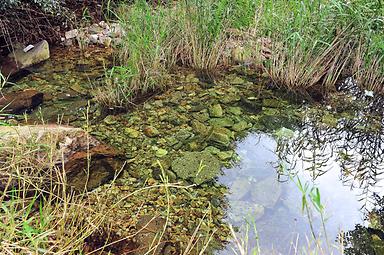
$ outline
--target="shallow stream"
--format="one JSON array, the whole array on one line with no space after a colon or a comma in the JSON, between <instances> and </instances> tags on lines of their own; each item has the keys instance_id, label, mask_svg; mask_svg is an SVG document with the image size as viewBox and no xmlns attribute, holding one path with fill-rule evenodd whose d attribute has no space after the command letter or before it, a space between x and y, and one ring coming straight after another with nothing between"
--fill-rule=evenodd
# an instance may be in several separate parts
<instances>
[{"instance_id":1,"label":"shallow stream","mask_svg":"<svg viewBox=\"0 0 384 255\"><path fill-rule=\"evenodd\" d=\"M118 233L122 235L133 225L138 214L146 215L156 213L169 218L170 246L176 247L187 244L199 221L206 220L207 209L212 218L206 225L208 233L217 228L215 239L226 247L211 252L219 255L236 254L232 250L242 240L248 255L253 249L263 254L300 254L304 250L320 249L325 254L339 254L338 236L341 232L350 233L358 223L367 226L366 213L374 207L374 193L384 196L382 176L384 169L384 141L382 113L376 113L359 105L355 109L343 108L343 102L334 107L314 106L310 108L289 102L276 95L274 91L264 89L262 84L243 75L229 75L223 81L208 87L192 74L181 74L177 85L164 94L155 96L129 112L117 115L102 116L97 105L92 99L92 91L101 84L106 65L110 60L110 53L96 50L83 59L78 57L85 54L77 51L72 56L60 51L54 54L52 59L39 67L9 90L33 88L46 93L43 105L26 117L28 123L61 123L79 126L87 125L92 135L120 149L126 157L128 169L109 191L114 196L105 204L112 204L121 197L145 185L161 183L161 170L165 171L171 182L182 181L187 184L198 184L187 192L180 189L172 190L172 210L165 215L165 197L158 191L148 192L116 207L114 219ZM194 168L186 173L175 166L174 161L186 161L192 155L198 155L212 163L201 172ZM321 214L314 204L316 187L320 195ZM239 242L235 242L227 224L232 225ZM213 178L220 169L211 165L225 166L222 173L217 179ZM25 117L18 116L19 124L25 124ZM127 222L127 216L136 215ZM89 116L84 116L88 107ZM105 192L101 186L98 191Z\"/></svg>"}]
</instances>

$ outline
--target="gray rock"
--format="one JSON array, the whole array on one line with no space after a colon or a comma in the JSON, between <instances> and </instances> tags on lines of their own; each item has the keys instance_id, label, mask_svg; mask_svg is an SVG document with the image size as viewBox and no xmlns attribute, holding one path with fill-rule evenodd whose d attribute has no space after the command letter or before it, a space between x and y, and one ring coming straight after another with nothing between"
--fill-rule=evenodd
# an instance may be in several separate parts
<instances>
[{"instance_id":1,"label":"gray rock","mask_svg":"<svg viewBox=\"0 0 384 255\"><path fill-rule=\"evenodd\" d=\"M35 45L32 49L27 52L24 52L23 49L17 49L13 52L11 52L8 56L3 62L1 67L1 71L4 76L8 76L14 74L20 70L32 66L50 58L50 53L49 46L48 42L44 40Z\"/></svg>"},{"instance_id":2,"label":"gray rock","mask_svg":"<svg viewBox=\"0 0 384 255\"><path fill-rule=\"evenodd\" d=\"M234 201L230 201L230 209L228 215L228 216L232 222L237 223L244 223L245 220L250 219L255 221L261 218L264 214L264 207L261 205L246 201L240 201L236 200Z\"/></svg>"},{"instance_id":3,"label":"gray rock","mask_svg":"<svg viewBox=\"0 0 384 255\"><path fill-rule=\"evenodd\" d=\"M75 29L65 32L65 39L67 40L72 39L77 37L79 33L78 29Z\"/></svg>"},{"instance_id":4,"label":"gray rock","mask_svg":"<svg viewBox=\"0 0 384 255\"><path fill-rule=\"evenodd\" d=\"M231 195L230 193L229 198L231 200L239 200L243 199L250 191L252 186L251 180L250 182L247 178L237 178L232 184L230 188Z\"/></svg>"},{"instance_id":5,"label":"gray rock","mask_svg":"<svg viewBox=\"0 0 384 255\"><path fill-rule=\"evenodd\" d=\"M270 176L265 179L259 182L255 185L254 186L251 192L251 199L256 203L262 205L267 208L273 208L279 199L281 195L281 184L280 184L275 176Z\"/></svg>"},{"instance_id":6,"label":"gray rock","mask_svg":"<svg viewBox=\"0 0 384 255\"><path fill-rule=\"evenodd\" d=\"M98 39L100 37L96 34L91 34L90 36L89 34L89 39L90 43L95 44L99 43L98 42Z\"/></svg>"},{"instance_id":7,"label":"gray rock","mask_svg":"<svg viewBox=\"0 0 384 255\"><path fill-rule=\"evenodd\" d=\"M216 157L209 153L204 151L202 152L185 152L183 155L172 162L172 169L176 174L180 178L186 180L191 180L197 184L201 184L214 178L220 173L221 166L220 162Z\"/></svg>"}]
</instances>

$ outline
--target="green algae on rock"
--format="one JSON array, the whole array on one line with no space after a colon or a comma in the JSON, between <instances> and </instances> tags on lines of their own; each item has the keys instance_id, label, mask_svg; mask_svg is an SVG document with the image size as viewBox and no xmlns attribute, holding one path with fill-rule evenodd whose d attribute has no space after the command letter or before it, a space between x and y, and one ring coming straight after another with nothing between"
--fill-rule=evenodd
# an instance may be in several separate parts
<instances>
[{"instance_id":1,"label":"green algae on rock","mask_svg":"<svg viewBox=\"0 0 384 255\"><path fill-rule=\"evenodd\" d=\"M185 152L183 155L172 162L172 169L176 174L180 178L186 180L192 180L194 183L199 185L216 177L220 174L221 165L219 160L214 156L208 152L202 151L204 152Z\"/></svg>"}]
</instances>

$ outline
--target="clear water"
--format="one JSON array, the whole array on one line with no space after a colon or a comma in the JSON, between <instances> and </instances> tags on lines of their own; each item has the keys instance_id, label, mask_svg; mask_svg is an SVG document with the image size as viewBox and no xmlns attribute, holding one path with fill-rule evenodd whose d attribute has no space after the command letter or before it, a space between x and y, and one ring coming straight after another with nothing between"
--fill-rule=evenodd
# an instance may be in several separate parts
<instances>
[{"instance_id":1,"label":"clear water","mask_svg":"<svg viewBox=\"0 0 384 255\"><path fill-rule=\"evenodd\" d=\"M321 216L315 208L311 207L310 215L314 234L324 254L340 254L339 249L341 245L336 242L339 232L352 230L357 223L364 224L364 211L370 209L370 197L374 192L384 196L383 182L378 173L382 173L384 169L381 158L371 159L376 162L375 176L370 173L370 178L362 178L356 169L347 169L345 160L340 159L341 151L353 140L344 140L348 138L341 133L337 135L338 139L334 140L326 133L321 134L327 142L304 144L303 139L307 142L317 134L308 128L278 146L277 142L271 135L255 133L249 135L237 144L237 152L240 157L240 163L233 168L224 170L224 174L218 180L229 188L228 201L229 205L228 214L228 222L237 227L237 236L243 239L248 232L248 254L252 254L251 250L255 247L260 247L261 254L300 254L301 249L307 250L311 247L315 247L307 213L302 211L302 194L297 185L299 177L301 184L319 188L324 209L325 224L326 232L323 228ZM287 174L278 176L279 161L287 165L291 173L297 173L297 177L288 178ZM365 158L364 151L359 151L356 145L354 149L349 146L349 152L356 156L355 161L360 161ZM221 255L234 253L230 250L236 245L233 241L225 250L218 252ZM326 243L325 232L330 243ZM353 162L361 166L362 162ZM258 203L264 207L257 206Z\"/></svg>"}]
</instances>

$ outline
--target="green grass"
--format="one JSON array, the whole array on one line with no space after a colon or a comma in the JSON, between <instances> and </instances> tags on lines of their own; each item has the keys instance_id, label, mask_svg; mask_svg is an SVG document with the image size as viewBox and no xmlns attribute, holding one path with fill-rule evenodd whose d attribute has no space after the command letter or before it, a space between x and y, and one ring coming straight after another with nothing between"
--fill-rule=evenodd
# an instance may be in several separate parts
<instances>
[{"instance_id":1,"label":"green grass","mask_svg":"<svg viewBox=\"0 0 384 255\"><path fill-rule=\"evenodd\" d=\"M379 1L362 1L320 0L306 0L304 1L259 1L258 6L263 6L259 20L260 36L266 36L271 38L275 45L272 59L267 68L275 85L299 92L310 92L315 91L320 92L323 96L335 90L336 83L346 76L352 76L358 73L364 73L359 76L358 83L363 87L372 82L364 76L371 71L376 73L379 77L383 77L383 71L377 72L381 63L373 71L371 67L382 54L384 36L382 32L384 25L383 15L384 9ZM366 45L360 57L361 63L356 58L357 50L361 44ZM376 82L375 88L380 91L383 85ZM301 81L300 77L304 77Z\"/></svg>"},{"instance_id":2,"label":"green grass","mask_svg":"<svg viewBox=\"0 0 384 255\"><path fill-rule=\"evenodd\" d=\"M118 50L117 66L110 73L105 87L100 90L97 97L103 106L122 107L130 106L135 99L149 93L156 93L165 89L173 82L169 75L176 72L178 67L189 68L208 76L213 76L226 70L234 64L231 57L231 50L245 43L251 45L250 55L260 55L260 40L265 39L272 41L272 54L269 60L263 62L266 71L276 86L308 95L314 98L323 98L336 90L336 86L344 77L353 76L361 87L383 93L383 80L384 74L382 56L384 52L384 36L382 32L384 27L384 8L380 0L374 1L313 0L293 1L279 0L275 1L253 0L230 1L226 0L186 0L154 7L143 0L136 0L132 5L122 4L115 15L126 32L122 45ZM253 37L244 37L250 31ZM234 40L239 34L242 40Z\"/></svg>"}]
</instances>

